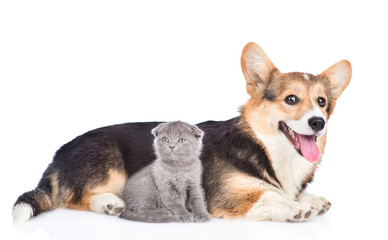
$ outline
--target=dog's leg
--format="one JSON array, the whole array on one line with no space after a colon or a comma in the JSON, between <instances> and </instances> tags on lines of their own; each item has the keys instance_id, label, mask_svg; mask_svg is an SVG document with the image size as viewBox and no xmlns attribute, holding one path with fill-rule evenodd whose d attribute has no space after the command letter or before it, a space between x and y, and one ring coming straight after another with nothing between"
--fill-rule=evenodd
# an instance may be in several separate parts
<instances>
[{"instance_id":1,"label":"dog's leg","mask_svg":"<svg viewBox=\"0 0 388 240\"><path fill-rule=\"evenodd\" d=\"M116 195L112 193L89 193L85 194L81 200L75 203L73 202L65 204L63 207L77 210L90 211L103 214L114 215L119 216L123 210L125 206L125 202Z\"/></svg>"},{"instance_id":2,"label":"dog's leg","mask_svg":"<svg viewBox=\"0 0 388 240\"><path fill-rule=\"evenodd\" d=\"M107 179L101 184L91 189L84 189L85 192L80 199L74 200L74 198L70 197L65 202L64 207L73 209L78 210L89 210L98 213L113 215L120 215L123 210L125 205L124 201L117 196L120 196L126 182L127 178L125 173L114 170L110 170Z\"/></svg>"},{"instance_id":3,"label":"dog's leg","mask_svg":"<svg viewBox=\"0 0 388 240\"><path fill-rule=\"evenodd\" d=\"M308 203L312 205L316 210L317 208L317 213L318 215L322 215L324 214L330 209L331 205L331 204L326 198L322 197L318 197L311 194L309 194L304 191L301 193L300 193L297 199L298 202L304 203Z\"/></svg>"},{"instance_id":4,"label":"dog's leg","mask_svg":"<svg viewBox=\"0 0 388 240\"><path fill-rule=\"evenodd\" d=\"M261 196L258 200L251 208L247 213L245 217L249 220L260 221L277 221L284 222L288 221L293 222L301 222L309 220L313 218L317 215L317 211L311 203L305 202L298 202L288 198L284 196L277 192L270 190L266 190Z\"/></svg>"}]
</instances>

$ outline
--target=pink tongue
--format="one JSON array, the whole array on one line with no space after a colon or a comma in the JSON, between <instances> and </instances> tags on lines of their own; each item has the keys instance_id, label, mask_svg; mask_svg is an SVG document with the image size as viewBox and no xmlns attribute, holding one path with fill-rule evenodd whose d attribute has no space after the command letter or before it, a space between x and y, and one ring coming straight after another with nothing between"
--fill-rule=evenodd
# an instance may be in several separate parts
<instances>
[{"instance_id":1,"label":"pink tongue","mask_svg":"<svg viewBox=\"0 0 388 240\"><path fill-rule=\"evenodd\" d=\"M309 161L310 162L314 162L318 160L319 156L319 150L315 141L314 140L314 136L310 136L298 134L299 136L300 142L300 146L301 152L305 159Z\"/></svg>"}]
</instances>

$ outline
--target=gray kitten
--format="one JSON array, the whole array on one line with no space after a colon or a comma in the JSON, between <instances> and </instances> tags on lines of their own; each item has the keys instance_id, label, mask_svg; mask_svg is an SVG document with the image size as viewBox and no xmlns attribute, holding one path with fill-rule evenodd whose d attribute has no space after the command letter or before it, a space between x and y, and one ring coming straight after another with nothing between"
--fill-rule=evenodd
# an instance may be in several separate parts
<instances>
[{"instance_id":1,"label":"gray kitten","mask_svg":"<svg viewBox=\"0 0 388 240\"><path fill-rule=\"evenodd\" d=\"M201 184L202 166L199 158L202 144L203 133L198 127L179 121L174 122L162 123L152 130L152 134L155 136L154 143L154 147L157 158L154 162L129 178L123 193L123 198L126 203L126 209L122 212L121 217L127 219L144 222L203 222L210 221L211 217L206 208Z\"/></svg>"}]
</instances>

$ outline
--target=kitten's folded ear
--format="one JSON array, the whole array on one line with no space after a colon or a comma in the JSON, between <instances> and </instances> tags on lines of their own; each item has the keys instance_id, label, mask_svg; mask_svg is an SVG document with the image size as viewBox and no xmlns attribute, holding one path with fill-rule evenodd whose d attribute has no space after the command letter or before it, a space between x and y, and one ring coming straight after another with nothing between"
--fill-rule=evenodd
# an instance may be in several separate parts
<instances>
[{"instance_id":1,"label":"kitten's folded ear","mask_svg":"<svg viewBox=\"0 0 388 240\"><path fill-rule=\"evenodd\" d=\"M154 136L155 137L157 137L162 127L166 125L166 123L161 123L163 124L159 124L157 127L153 128L151 132Z\"/></svg>"},{"instance_id":2,"label":"kitten's folded ear","mask_svg":"<svg viewBox=\"0 0 388 240\"><path fill-rule=\"evenodd\" d=\"M204 133L202 130L197 127L198 126L193 125L191 128L191 130L194 136L198 139L203 137Z\"/></svg>"}]
</instances>

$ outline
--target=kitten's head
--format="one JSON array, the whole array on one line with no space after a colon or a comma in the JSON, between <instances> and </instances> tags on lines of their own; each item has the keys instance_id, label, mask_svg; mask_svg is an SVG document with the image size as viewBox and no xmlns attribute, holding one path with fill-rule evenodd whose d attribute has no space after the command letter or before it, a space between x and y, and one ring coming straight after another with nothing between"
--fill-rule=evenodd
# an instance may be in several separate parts
<instances>
[{"instance_id":1,"label":"kitten's head","mask_svg":"<svg viewBox=\"0 0 388 240\"><path fill-rule=\"evenodd\" d=\"M199 157L202 144L203 131L196 126L184 122L178 121L173 121L175 122L162 123L152 130L152 133L155 137L154 144L157 156L163 159L178 160L186 161L197 158Z\"/></svg>"}]
</instances>

